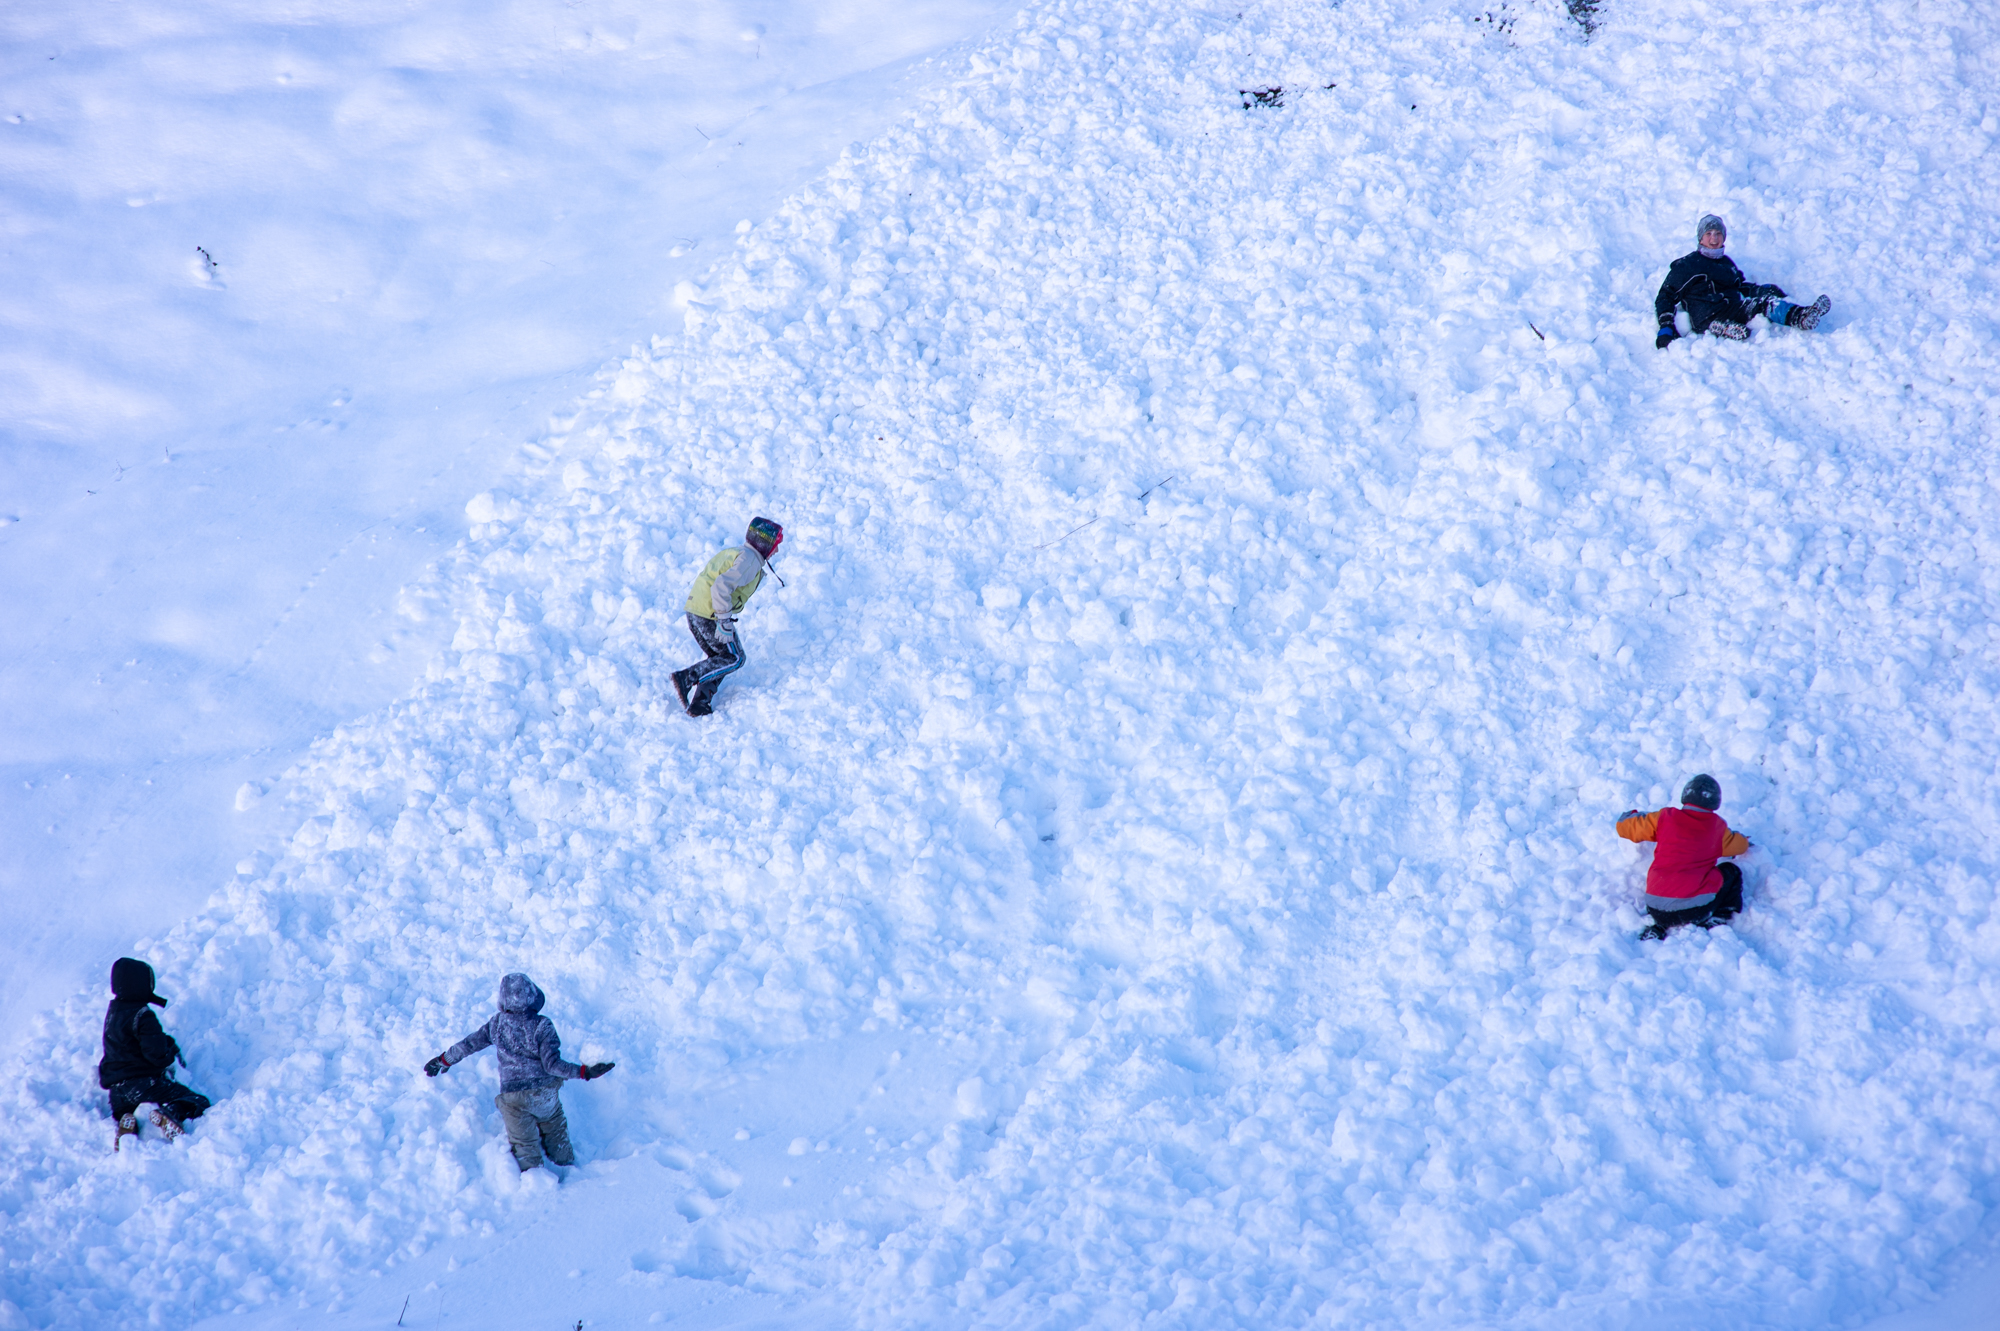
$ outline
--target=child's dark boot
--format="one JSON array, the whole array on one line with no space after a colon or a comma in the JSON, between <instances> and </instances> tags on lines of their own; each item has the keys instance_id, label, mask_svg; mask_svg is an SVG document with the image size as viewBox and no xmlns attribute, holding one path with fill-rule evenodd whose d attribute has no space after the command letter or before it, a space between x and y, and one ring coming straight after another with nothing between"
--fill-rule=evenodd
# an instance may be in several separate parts
<instances>
[{"instance_id":1,"label":"child's dark boot","mask_svg":"<svg viewBox=\"0 0 2000 1331\"><path fill-rule=\"evenodd\" d=\"M1785 326L1807 331L1812 331L1830 310L1830 298L1823 294L1810 305L1804 306L1784 304L1779 320Z\"/></svg>"}]
</instances>

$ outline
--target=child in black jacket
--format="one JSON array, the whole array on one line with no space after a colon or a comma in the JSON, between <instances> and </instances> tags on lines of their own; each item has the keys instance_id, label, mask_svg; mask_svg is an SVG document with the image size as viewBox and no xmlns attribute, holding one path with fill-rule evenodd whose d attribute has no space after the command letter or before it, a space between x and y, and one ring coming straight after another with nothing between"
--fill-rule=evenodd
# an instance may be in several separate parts
<instances>
[{"instance_id":1,"label":"child in black jacket","mask_svg":"<svg viewBox=\"0 0 2000 1331\"><path fill-rule=\"evenodd\" d=\"M1659 326L1655 348L1664 349L1680 335L1676 323L1676 306L1687 308L1693 333L1708 333L1733 340L1747 340L1751 335L1749 320L1763 313L1772 324L1812 330L1830 309L1830 299L1822 294L1812 305L1800 306L1786 301L1784 289L1772 284L1751 284L1725 252L1727 230L1723 218L1709 213L1698 222L1698 249L1674 261L1656 296L1655 309Z\"/></svg>"},{"instance_id":2,"label":"child in black jacket","mask_svg":"<svg viewBox=\"0 0 2000 1331\"><path fill-rule=\"evenodd\" d=\"M164 1031L151 1006L165 1007L168 1000L155 994L155 973L147 963L131 958L120 958L112 968L111 981L114 997L107 1010L103 1034L103 1057L99 1066L100 1086L109 1092L111 1114L117 1123L113 1149L120 1147L124 1135L138 1135L136 1109L149 1102L158 1106L149 1118L169 1141L185 1132L185 1123L202 1115L213 1102L166 1076L181 1055L176 1041Z\"/></svg>"}]
</instances>

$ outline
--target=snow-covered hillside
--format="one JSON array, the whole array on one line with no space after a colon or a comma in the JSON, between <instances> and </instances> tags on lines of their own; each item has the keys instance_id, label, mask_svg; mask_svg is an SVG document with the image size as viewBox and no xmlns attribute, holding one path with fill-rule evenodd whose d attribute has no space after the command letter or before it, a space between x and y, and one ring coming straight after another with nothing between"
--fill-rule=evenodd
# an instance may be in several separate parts
<instances>
[{"instance_id":1,"label":"snow-covered hillside","mask_svg":"<svg viewBox=\"0 0 2000 1331\"><path fill-rule=\"evenodd\" d=\"M1015 0L678 0L668 9L639 0L339 0L80 0L0 7L0 582L9 617L0 641L0 694L16 704L0 724L0 894L12 909L0 952L0 1051L11 1051L29 1016L100 977L99 955L192 914L265 830L234 812L334 725L407 693L438 643L396 611L396 592L466 534L463 506L612 357L675 317L671 291L726 251L739 218L764 216L854 140L873 137L950 64L943 51L1005 19Z\"/></svg>"},{"instance_id":2,"label":"snow-covered hillside","mask_svg":"<svg viewBox=\"0 0 2000 1331\"><path fill-rule=\"evenodd\" d=\"M320 742L284 786L288 836L198 917L148 945L201 1087L221 1102L186 1143L114 1155L91 1077L103 996L82 993L51 1016L9 1075L0 1174L6 1326L300 1326L782 1323L866 1327L1828 1327L1919 1306L1990 1258L2000 1234L2000 921L1995 920L1995 414L2000 21L1986 8L1619 0L1588 45L1558 7L1369 0L1214 11L1134 0L1055 0L982 48L968 73L760 222L685 303L686 325L611 368L501 487L471 500L472 537L405 601L455 636L420 690ZM586 1163L566 1180L514 1177L481 1061L428 1083L419 1065L486 1016L502 971L534 973L572 1053L619 1060L612 1078L564 1093ZM1750 907L1733 928L1635 942L1644 859L1610 830L1621 809L1667 802L1694 770L1721 778L1727 818L1751 836ZM1652 288L1710 209L1751 276L1836 301L1822 332L1652 348ZM746 618L750 663L699 725L673 708L664 677L693 654L679 615L688 578L757 511L787 524L779 571Z\"/></svg>"}]
</instances>

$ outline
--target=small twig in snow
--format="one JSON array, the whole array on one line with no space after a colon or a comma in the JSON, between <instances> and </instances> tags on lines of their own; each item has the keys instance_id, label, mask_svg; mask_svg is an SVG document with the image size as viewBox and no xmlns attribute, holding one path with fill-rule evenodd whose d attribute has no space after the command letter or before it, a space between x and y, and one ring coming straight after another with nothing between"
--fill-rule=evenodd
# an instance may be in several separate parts
<instances>
[{"instance_id":1,"label":"small twig in snow","mask_svg":"<svg viewBox=\"0 0 2000 1331\"><path fill-rule=\"evenodd\" d=\"M1049 548L1067 539L1071 536L1093 524L1099 519L1097 515L1053 541L1034 547L1038 550Z\"/></svg>"},{"instance_id":2,"label":"small twig in snow","mask_svg":"<svg viewBox=\"0 0 2000 1331\"><path fill-rule=\"evenodd\" d=\"M1540 340L1546 341L1546 338L1534 324L1530 321L1529 326L1530 328Z\"/></svg>"},{"instance_id":3,"label":"small twig in snow","mask_svg":"<svg viewBox=\"0 0 2000 1331\"><path fill-rule=\"evenodd\" d=\"M1139 495L1138 499L1142 502L1153 492L1178 478L1176 473L1158 482Z\"/></svg>"}]
</instances>

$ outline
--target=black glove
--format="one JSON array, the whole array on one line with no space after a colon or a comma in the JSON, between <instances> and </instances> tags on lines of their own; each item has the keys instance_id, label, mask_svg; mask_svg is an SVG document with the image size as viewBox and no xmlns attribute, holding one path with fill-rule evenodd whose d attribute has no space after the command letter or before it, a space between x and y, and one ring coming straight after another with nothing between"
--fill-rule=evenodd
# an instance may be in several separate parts
<instances>
[{"instance_id":1,"label":"black glove","mask_svg":"<svg viewBox=\"0 0 2000 1331\"><path fill-rule=\"evenodd\" d=\"M1764 284L1759 288L1760 294L1781 299L1786 296L1786 292L1780 287L1774 284Z\"/></svg>"},{"instance_id":2,"label":"black glove","mask_svg":"<svg viewBox=\"0 0 2000 1331\"><path fill-rule=\"evenodd\" d=\"M1656 349L1665 349L1680 336L1677 330L1671 327L1663 325L1658 332L1655 343Z\"/></svg>"},{"instance_id":3,"label":"black glove","mask_svg":"<svg viewBox=\"0 0 2000 1331\"><path fill-rule=\"evenodd\" d=\"M605 1075L615 1067L615 1063L607 1061L588 1065L580 1065L579 1077L586 1081L597 1079Z\"/></svg>"},{"instance_id":4,"label":"black glove","mask_svg":"<svg viewBox=\"0 0 2000 1331\"><path fill-rule=\"evenodd\" d=\"M443 1056L439 1055L430 1059L424 1066L424 1072L429 1077L435 1077L448 1069L450 1065Z\"/></svg>"}]
</instances>

